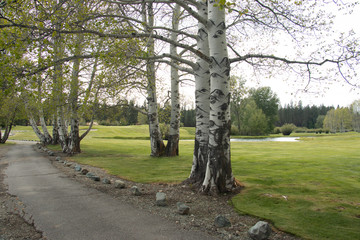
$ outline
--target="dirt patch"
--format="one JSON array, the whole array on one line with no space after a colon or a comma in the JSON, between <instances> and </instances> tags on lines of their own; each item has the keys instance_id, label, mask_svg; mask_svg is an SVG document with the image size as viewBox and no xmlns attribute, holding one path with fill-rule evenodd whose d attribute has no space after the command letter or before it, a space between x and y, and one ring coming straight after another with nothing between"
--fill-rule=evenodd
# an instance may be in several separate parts
<instances>
[{"instance_id":1,"label":"dirt patch","mask_svg":"<svg viewBox=\"0 0 360 240\"><path fill-rule=\"evenodd\" d=\"M247 232L251 226L261 219L250 216L238 214L230 205L229 202L233 195L212 196L202 195L188 185L178 184L142 184L124 180L109 174L105 171L95 167L82 165L81 167L98 176L102 179L98 182L92 180L74 169L75 163L69 164L61 163L55 160L56 156L60 156L63 160L70 161L68 157L60 152L55 153L55 156L49 156L45 149L35 146L36 151L40 152L50 160L54 166L60 170L70 178L81 183L90 188L93 188L112 196L120 201L124 201L150 213L155 214L167 219L171 222L178 224L181 228L202 231L221 239L250 239ZM270 239L294 240L299 238L272 228L273 232L270 237ZM215 227L214 220L218 215L222 215L229 219L232 227L220 228ZM162 207L156 206L155 201L155 194L160 191L166 193L167 197L167 207ZM177 213L176 202L183 202L190 207L190 215L181 215ZM120 180L124 181L126 185L126 189L115 189L114 184L115 180ZM141 190L142 196L134 196L129 188L136 186ZM105 184L101 182L105 178L109 179L112 184Z\"/></svg>"},{"instance_id":2,"label":"dirt patch","mask_svg":"<svg viewBox=\"0 0 360 240\"><path fill-rule=\"evenodd\" d=\"M0 240L20 240L27 239L29 240L42 239L42 233L35 228L31 220L29 222L24 220L23 216L24 212L23 213L24 206L20 200L15 196L10 195L7 191L7 187L4 183L4 171L8 164L4 157L7 151L10 146L6 145L2 145L0 148Z\"/></svg>"}]
</instances>

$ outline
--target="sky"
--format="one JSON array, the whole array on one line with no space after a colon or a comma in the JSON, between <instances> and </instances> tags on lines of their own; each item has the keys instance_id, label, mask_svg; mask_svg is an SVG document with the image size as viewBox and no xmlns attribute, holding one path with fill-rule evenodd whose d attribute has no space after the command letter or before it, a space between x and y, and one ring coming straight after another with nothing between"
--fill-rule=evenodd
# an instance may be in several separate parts
<instances>
[{"instance_id":1,"label":"sky","mask_svg":"<svg viewBox=\"0 0 360 240\"><path fill-rule=\"evenodd\" d=\"M308 86L308 91L304 92L305 85L307 85L307 80L302 83L296 83L279 78L265 79L260 77L252 76L252 81L247 81L247 86L252 87L269 86L276 93L280 100L281 105L284 106L285 104L302 102L303 106L310 105L318 105L347 107L354 101L360 99L360 87L354 87L348 84L343 80L340 79L338 82L312 83ZM360 38L360 4L356 5L351 14L345 14L342 12L336 12L336 17L334 20L334 30L339 32L348 32L352 29L356 34L359 40ZM359 83L360 81L356 79L352 79L352 81ZM346 3L351 1L343 1Z\"/></svg>"}]
</instances>

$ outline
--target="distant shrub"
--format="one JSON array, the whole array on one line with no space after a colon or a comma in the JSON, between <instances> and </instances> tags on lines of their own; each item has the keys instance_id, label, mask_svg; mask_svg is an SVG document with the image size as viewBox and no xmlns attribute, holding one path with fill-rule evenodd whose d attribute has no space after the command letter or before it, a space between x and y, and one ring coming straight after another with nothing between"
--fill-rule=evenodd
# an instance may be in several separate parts
<instances>
[{"instance_id":1,"label":"distant shrub","mask_svg":"<svg viewBox=\"0 0 360 240\"><path fill-rule=\"evenodd\" d=\"M285 124L281 127L281 131L283 135L290 135L296 128L297 127L293 124Z\"/></svg>"},{"instance_id":2,"label":"distant shrub","mask_svg":"<svg viewBox=\"0 0 360 240\"><path fill-rule=\"evenodd\" d=\"M279 127L275 127L273 131L274 134L280 134L281 132L281 128Z\"/></svg>"},{"instance_id":3,"label":"distant shrub","mask_svg":"<svg viewBox=\"0 0 360 240\"><path fill-rule=\"evenodd\" d=\"M309 130L307 128L303 127L296 127L298 128L294 129L294 132L297 133L305 133Z\"/></svg>"},{"instance_id":4,"label":"distant shrub","mask_svg":"<svg viewBox=\"0 0 360 240\"><path fill-rule=\"evenodd\" d=\"M120 126L120 122L118 121L111 121L107 120L103 120L99 122L99 125L108 126Z\"/></svg>"},{"instance_id":5,"label":"distant shrub","mask_svg":"<svg viewBox=\"0 0 360 240\"><path fill-rule=\"evenodd\" d=\"M240 133L238 127L234 125L232 125L231 128L231 135L240 135Z\"/></svg>"},{"instance_id":6,"label":"distant shrub","mask_svg":"<svg viewBox=\"0 0 360 240\"><path fill-rule=\"evenodd\" d=\"M316 134L321 134L323 131L323 129L319 128L320 129L316 129Z\"/></svg>"},{"instance_id":7,"label":"distant shrub","mask_svg":"<svg viewBox=\"0 0 360 240\"><path fill-rule=\"evenodd\" d=\"M317 133L318 129L307 129L306 133Z\"/></svg>"}]
</instances>

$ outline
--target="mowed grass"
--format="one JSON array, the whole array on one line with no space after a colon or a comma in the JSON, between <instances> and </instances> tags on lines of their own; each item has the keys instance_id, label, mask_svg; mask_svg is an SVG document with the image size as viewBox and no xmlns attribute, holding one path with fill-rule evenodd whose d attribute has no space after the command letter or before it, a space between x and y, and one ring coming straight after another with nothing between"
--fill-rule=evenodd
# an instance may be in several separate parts
<instances>
[{"instance_id":1,"label":"mowed grass","mask_svg":"<svg viewBox=\"0 0 360 240\"><path fill-rule=\"evenodd\" d=\"M238 143L232 143L232 158L234 175L247 186L240 194L233 198L232 203L239 212L257 216L271 221L279 229L293 233L306 239L360 239L360 152L358 147L360 143L360 134L352 133L351 134L331 135L320 137L302 138L300 142L290 142L286 143L280 142Z\"/></svg>"},{"instance_id":2,"label":"mowed grass","mask_svg":"<svg viewBox=\"0 0 360 240\"><path fill-rule=\"evenodd\" d=\"M148 126L141 126L107 127L102 126L98 126L88 137L83 140L82 145L82 154L75 156L74 160L82 164L88 164L106 169L111 174L116 175L132 181L148 183L153 182L160 182L175 183L180 182L187 178L192 162L192 151L193 143L190 141L183 141L180 147L182 152L180 156L172 158L156 158L150 157L150 144L149 140ZM193 136L185 129L181 129L181 133L188 138Z\"/></svg>"},{"instance_id":3,"label":"mowed grass","mask_svg":"<svg viewBox=\"0 0 360 240\"><path fill-rule=\"evenodd\" d=\"M232 199L232 204L239 213L254 215L272 222L278 228L284 231L292 233L306 239L360 239L360 152L358 147L360 143L360 134L354 133L332 135L324 134L318 136L304 135L299 142L232 142L232 165L234 176L246 186L243 191ZM146 183L157 182L179 183L187 178L190 172L192 161L193 141L180 141L180 156L172 158L149 158L150 148L147 126L115 127L97 126L82 142L82 154L74 156L72 160L82 164L87 164L104 168L110 173L133 181ZM186 139L193 138L194 128L181 129L181 133Z\"/></svg>"}]
</instances>

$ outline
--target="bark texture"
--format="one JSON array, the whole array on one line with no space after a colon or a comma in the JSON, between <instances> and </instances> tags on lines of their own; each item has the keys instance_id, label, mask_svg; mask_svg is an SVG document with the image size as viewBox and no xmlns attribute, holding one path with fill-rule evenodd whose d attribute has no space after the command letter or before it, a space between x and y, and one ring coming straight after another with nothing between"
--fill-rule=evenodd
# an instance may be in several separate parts
<instances>
[{"instance_id":1,"label":"bark texture","mask_svg":"<svg viewBox=\"0 0 360 240\"><path fill-rule=\"evenodd\" d=\"M71 126L69 140L68 153L72 154L81 152L80 142L81 140L79 132L79 128L78 105L78 100L80 84L79 81L80 63L80 59L74 59L73 64L72 75L70 87L70 94L69 99L71 114L70 124ZM84 39L83 35L79 35L76 40L76 44L74 54L76 55L80 55L82 51L82 43Z\"/></svg>"},{"instance_id":2,"label":"bark texture","mask_svg":"<svg viewBox=\"0 0 360 240\"><path fill-rule=\"evenodd\" d=\"M60 105L57 109L57 122L59 138L59 142L61 146L63 152L65 153L69 152L68 143L69 138L68 137L67 127L65 123L64 116L63 108Z\"/></svg>"},{"instance_id":3,"label":"bark texture","mask_svg":"<svg viewBox=\"0 0 360 240\"><path fill-rule=\"evenodd\" d=\"M52 132L53 132L52 140L51 144L54 145L60 144L59 143L59 138L58 125L56 120L57 118L55 114L53 116L53 128Z\"/></svg>"},{"instance_id":4,"label":"bark texture","mask_svg":"<svg viewBox=\"0 0 360 240\"><path fill-rule=\"evenodd\" d=\"M179 85L179 78L178 69L171 65L171 115L168 142L166 146L165 155L168 156L175 156L179 155L179 138L180 116L180 108ZM172 28L174 31L171 35L171 39L175 42L177 41L178 33L174 32L179 30L180 7L177 3L173 11L172 24ZM177 48L172 43L170 46L170 54L174 56L178 56L177 52ZM174 65L178 62L171 60Z\"/></svg>"},{"instance_id":5,"label":"bark texture","mask_svg":"<svg viewBox=\"0 0 360 240\"><path fill-rule=\"evenodd\" d=\"M207 192L214 192L221 193L231 191L234 186L234 179L232 174L230 154L230 130L231 126L230 115L230 83L229 78L230 68L230 64L228 56L226 39L225 10L219 8L214 0L209 0L208 15L209 45L211 62L210 65L210 108L209 131L208 159L204 181L202 187L202 191Z\"/></svg>"},{"instance_id":6,"label":"bark texture","mask_svg":"<svg viewBox=\"0 0 360 240\"><path fill-rule=\"evenodd\" d=\"M33 118L32 116L30 117L29 118L29 122L35 133L40 140L41 143L44 144L45 144L46 140L45 142L45 137L38 127L37 126L36 122Z\"/></svg>"},{"instance_id":7,"label":"bark texture","mask_svg":"<svg viewBox=\"0 0 360 240\"><path fill-rule=\"evenodd\" d=\"M45 140L44 144L47 145L51 143L52 142L52 138L49 132L48 131L44 116L42 108L40 108L39 113L39 117L41 128L42 126L43 133Z\"/></svg>"},{"instance_id":8,"label":"bark texture","mask_svg":"<svg viewBox=\"0 0 360 240\"><path fill-rule=\"evenodd\" d=\"M165 146L163 142L158 119L158 112L156 90L155 60L149 58L147 61L146 71L148 83L147 90L148 111L149 127L150 140L151 148L151 156L158 157L163 155L165 150ZM145 31L151 34L154 24L154 20L153 3L143 3L143 21L146 25ZM149 37L147 45L147 50L149 57L154 56L155 50L155 43L153 38Z\"/></svg>"},{"instance_id":9,"label":"bark texture","mask_svg":"<svg viewBox=\"0 0 360 240\"><path fill-rule=\"evenodd\" d=\"M54 103L56 110L56 116L55 120L57 125L58 135L58 139L61 146L63 152L68 152L68 139L67 128L65 124L64 113L64 109L65 103L63 90L64 86L63 73L62 65L57 63L54 67L53 80L53 94L55 103ZM56 32L53 45L54 51L54 58L53 56L55 62L62 58L64 49L63 51L61 40L61 36L60 32ZM60 23L56 23L56 29L61 29Z\"/></svg>"},{"instance_id":10,"label":"bark texture","mask_svg":"<svg viewBox=\"0 0 360 240\"><path fill-rule=\"evenodd\" d=\"M197 56L196 68L194 69L195 73L195 89L196 111L196 130L194 150L192 169L188 180L192 183L200 186L203 182L205 176L205 172L207 164L208 152L209 128L209 119L210 105L209 101L210 91L210 80L209 63ZM197 50L206 56L209 56L208 30L206 26L200 22L198 23L197 46ZM208 15L208 6L207 1L199 1L198 10L199 15L206 19Z\"/></svg>"},{"instance_id":11,"label":"bark texture","mask_svg":"<svg viewBox=\"0 0 360 240\"><path fill-rule=\"evenodd\" d=\"M11 131L12 127L13 124L12 123L8 124L5 127L5 131L3 135L2 136L1 127L0 128L0 144L5 144L8 138Z\"/></svg>"}]
</instances>

